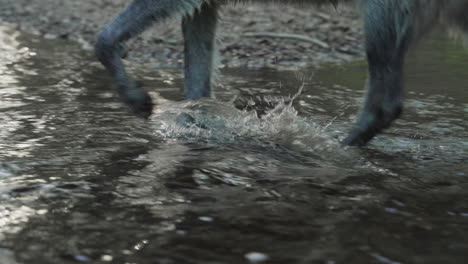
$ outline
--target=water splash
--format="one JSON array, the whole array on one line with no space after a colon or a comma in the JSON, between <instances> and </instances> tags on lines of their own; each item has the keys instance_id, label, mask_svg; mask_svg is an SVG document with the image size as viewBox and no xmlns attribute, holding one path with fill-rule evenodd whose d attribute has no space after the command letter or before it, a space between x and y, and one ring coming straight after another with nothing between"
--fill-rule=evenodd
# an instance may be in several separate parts
<instances>
[{"instance_id":1,"label":"water splash","mask_svg":"<svg viewBox=\"0 0 468 264\"><path fill-rule=\"evenodd\" d=\"M311 153L337 151L342 151L337 140L333 139L322 126L309 119L299 116L297 111L292 105L292 101L296 96L289 98L265 98L267 105L275 105L272 109L267 110L263 116L259 117L255 111L238 110L231 102L221 102L211 99L204 99L193 101L174 102L157 97L158 107L155 111L152 118L155 133L167 139L176 138L192 141L201 141L219 144L260 145L272 145L277 146L301 153Z\"/></svg>"}]
</instances>

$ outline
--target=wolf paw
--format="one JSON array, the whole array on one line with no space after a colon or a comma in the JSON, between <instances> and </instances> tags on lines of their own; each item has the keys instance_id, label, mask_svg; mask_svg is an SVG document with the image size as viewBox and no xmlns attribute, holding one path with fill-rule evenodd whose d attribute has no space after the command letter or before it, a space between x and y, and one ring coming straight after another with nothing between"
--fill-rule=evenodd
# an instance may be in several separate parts
<instances>
[{"instance_id":1,"label":"wolf paw","mask_svg":"<svg viewBox=\"0 0 468 264\"><path fill-rule=\"evenodd\" d=\"M129 79L122 81L116 83L116 84L121 100L126 103L129 108L131 112L138 116L146 119L149 118L152 113L153 107L153 103L151 98L145 89L137 85L136 81Z\"/></svg>"},{"instance_id":2,"label":"wolf paw","mask_svg":"<svg viewBox=\"0 0 468 264\"><path fill-rule=\"evenodd\" d=\"M361 114L353 128L349 134L342 143L343 145L352 146L356 146L361 147L365 145L383 130L389 127L395 119L396 119L401 115L402 111L402 107L400 105L394 107L390 110L378 109L374 111L365 111Z\"/></svg>"}]
</instances>

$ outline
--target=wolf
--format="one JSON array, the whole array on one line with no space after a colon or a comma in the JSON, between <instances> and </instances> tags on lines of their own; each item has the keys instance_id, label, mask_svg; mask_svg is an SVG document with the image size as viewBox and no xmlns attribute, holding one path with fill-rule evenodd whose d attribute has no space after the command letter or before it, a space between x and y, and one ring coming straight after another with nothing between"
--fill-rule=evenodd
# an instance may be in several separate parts
<instances>
[{"instance_id":1,"label":"wolf","mask_svg":"<svg viewBox=\"0 0 468 264\"><path fill-rule=\"evenodd\" d=\"M185 77L184 88L185 98L191 100L212 96L216 50L216 33L219 8L227 4L235 4L240 8L251 2L282 5L292 4L313 5L333 5L349 3L357 6L362 15L365 35L365 49L368 66L367 92L360 112L351 130L343 142L344 145L355 146L364 146L376 135L391 125L402 113L403 93L403 69L405 57L409 47L438 23L458 28L461 32L468 33L468 0L134 0L129 6L112 20L100 33L95 45L96 56L110 73L121 98L137 115L147 118L151 115L153 104L146 90L138 85L126 72L121 59L126 53L125 42L154 24L159 23L171 17L179 16L182 20L182 30L184 38L184 71Z\"/></svg>"}]
</instances>

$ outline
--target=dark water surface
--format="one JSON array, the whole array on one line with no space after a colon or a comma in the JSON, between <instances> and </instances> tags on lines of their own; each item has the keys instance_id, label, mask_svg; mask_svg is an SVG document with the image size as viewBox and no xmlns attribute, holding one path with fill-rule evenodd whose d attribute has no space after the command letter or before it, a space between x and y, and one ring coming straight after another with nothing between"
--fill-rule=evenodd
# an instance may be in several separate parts
<instances>
[{"instance_id":1,"label":"dark water surface","mask_svg":"<svg viewBox=\"0 0 468 264\"><path fill-rule=\"evenodd\" d=\"M408 92L404 116L393 128L363 149L342 149L338 143L350 126L350 121L360 105L366 65L361 62L306 71L228 70L223 73L223 86L217 93L219 101L182 102L181 71L158 69L136 65L134 71L154 93L159 104L150 122L131 116L109 88L109 78L89 53L66 41L41 39L0 26L0 264L27 263L41 264L62 263L318 263L465 263L468 258L468 123L468 53L458 44L436 35L411 56L408 66ZM295 94L304 81L304 92L290 106L288 96ZM260 120L254 111L238 111L234 105L258 109L263 116ZM176 122L182 117L192 118L193 123Z\"/></svg>"}]
</instances>

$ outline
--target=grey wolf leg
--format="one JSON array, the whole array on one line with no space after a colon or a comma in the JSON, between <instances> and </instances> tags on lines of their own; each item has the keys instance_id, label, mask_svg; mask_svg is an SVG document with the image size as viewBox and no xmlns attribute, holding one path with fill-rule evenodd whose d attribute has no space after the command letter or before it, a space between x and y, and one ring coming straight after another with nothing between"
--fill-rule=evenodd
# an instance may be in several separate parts
<instances>
[{"instance_id":1,"label":"grey wolf leg","mask_svg":"<svg viewBox=\"0 0 468 264\"><path fill-rule=\"evenodd\" d=\"M217 23L217 6L213 3L204 3L200 9L195 11L192 16L186 16L183 21L182 28L184 37L185 55L184 59L185 81L184 87L186 99L198 99L202 97L212 97L212 73L214 69L214 58L216 51L216 46L215 39Z\"/></svg>"},{"instance_id":2,"label":"grey wolf leg","mask_svg":"<svg viewBox=\"0 0 468 264\"><path fill-rule=\"evenodd\" d=\"M366 51L368 63L369 80L367 86L368 91L363 108L353 128L348 136L343 143L347 145L356 146L363 146L382 130L390 126L393 120L399 117L402 111L403 89L403 68L404 58L413 36L413 24L411 8L411 1L402 1L370 0L365 2L364 7L364 16L366 39Z\"/></svg>"},{"instance_id":3,"label":"grey wolf leg","mask_svg":"<svg viewBox=\"0 0 468 264\"><path fill-rule=\"evenodd\" d=\"M184 15L192 12L202 4L205 0L187 0L183 1L167 0L134 0L128 7L103 29L98 38L95 48L96 56L105 67L111 74L115 85L121 98L130 108L134 113L145 118L151 116L152 106L152 102L147 92L142 88L137 86L135 81L128 76L121 59L125 52L123 42L140 33L153 24L161 21L176 14L180 14Z\"/></svg>"}]
</instances>

